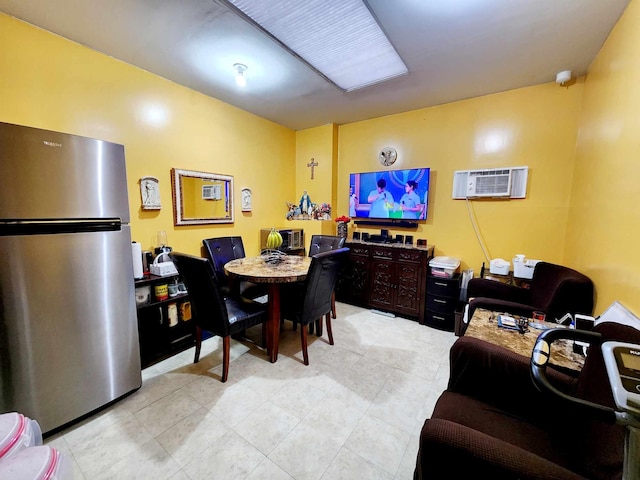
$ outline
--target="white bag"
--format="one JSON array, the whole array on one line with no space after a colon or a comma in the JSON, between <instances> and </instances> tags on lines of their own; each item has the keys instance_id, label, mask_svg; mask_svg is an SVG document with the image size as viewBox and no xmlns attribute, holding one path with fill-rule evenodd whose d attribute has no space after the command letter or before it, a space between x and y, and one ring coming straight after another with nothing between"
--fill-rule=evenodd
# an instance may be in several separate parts
<instances>
[{"instance_id":1,"label":"white bag","mask_svg":"<svg viewBox=\"0 0 640 480\"><path fill-rule=\"evenodd\" d=\"M171 260L163 262L160 261L163 256L168 255L168 252L162 252L155 258L153 262L150 266L150 273L154 275L163 277L166 276L177 275L178 272L175 266Z\"/></svg>"}]
</instances>

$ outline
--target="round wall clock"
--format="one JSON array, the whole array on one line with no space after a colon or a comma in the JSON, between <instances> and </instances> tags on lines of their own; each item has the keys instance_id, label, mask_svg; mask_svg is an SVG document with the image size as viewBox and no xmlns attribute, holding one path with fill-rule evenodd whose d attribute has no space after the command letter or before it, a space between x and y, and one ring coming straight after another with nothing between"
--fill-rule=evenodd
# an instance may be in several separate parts
<instances>
[{"instance_id":1,"label":"round wall clock","mask_svg":"<svg viewBox=\"0 0 640 480\"><path fill-rule=\"evenodd\" d=\"M397 157L397 153L395 149L391 147L384 147L379 154L379 160L382 165L386 166L390 166L396 161Z\"/></svg>"}]
</instances>

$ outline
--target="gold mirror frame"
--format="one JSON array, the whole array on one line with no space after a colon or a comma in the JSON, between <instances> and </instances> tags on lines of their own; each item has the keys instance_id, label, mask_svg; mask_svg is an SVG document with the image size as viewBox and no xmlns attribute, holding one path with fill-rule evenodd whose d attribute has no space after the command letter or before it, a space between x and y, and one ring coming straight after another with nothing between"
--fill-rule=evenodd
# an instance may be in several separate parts
<instances>
[{"instance_id":1,"label":"gold mirror frame","mask_svg":"<svg viewBox=\"0 0 640 480\"><path fill-rule=\"evenodd\" d=\"M175 226L188 225L199 225L225 223L234 223L233 186L233 176L178 169L171 169L174 218Z\"/></svg>"}]
</instances>

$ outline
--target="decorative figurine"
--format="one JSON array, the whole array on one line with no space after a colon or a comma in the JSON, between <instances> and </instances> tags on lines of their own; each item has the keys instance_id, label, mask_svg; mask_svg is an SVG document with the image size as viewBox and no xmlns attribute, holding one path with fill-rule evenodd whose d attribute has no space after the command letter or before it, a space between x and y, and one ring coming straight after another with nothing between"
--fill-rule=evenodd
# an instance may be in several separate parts
<instances>
[{"instance_id":1,"label":"decorative figurine","mask_svg":"<svg viewBox=\"0 0 640 480\"><path fill-rule=\"evenodd\" d=\"M310 214L311 212L312 207L312 203L310 198L305 189L299 203L300 209L303 214Z\"/></svg>"},{"instance_id":2,"label":"decorative figurine","mask_svg":"<svg viewBox=\"0 0 640 480\"><path fill-rule=\"evenodd\" d=\"M241 207L242 211L251 211L252 209L252 193L250 189L248 188L243 188L241 192Z\"/></svg>"},{"instance_id":3,"label":"decorative figurine","mask_svg":"<svg viewBox=\"0 0 640 480\"><path fill-rule=\"evenodd\" d=\"M157 210L161 209L159 189L159 180L155 177L148 176L140 178L140 186L142 202L142 210Z\"/></svg>"}]
</instances>

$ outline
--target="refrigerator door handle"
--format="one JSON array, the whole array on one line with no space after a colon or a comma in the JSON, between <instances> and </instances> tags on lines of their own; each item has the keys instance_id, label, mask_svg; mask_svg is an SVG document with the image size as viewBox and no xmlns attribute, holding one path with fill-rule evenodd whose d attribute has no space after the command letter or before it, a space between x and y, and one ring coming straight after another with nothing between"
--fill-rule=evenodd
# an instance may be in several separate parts
<instances>
[{"instance_id":1,"label":"refrigerator door handle","mask_svg":"<svg viewBox=\"0 0 640 480\"><path fill-rule=\"evenodd\" d=\"M100 219L65 219L39 220L4 220L0 221L0 236L36 235L93 232L110 231L121 231L122 222L120 218L104 218Z\"/></svg>"}]
</instances>

